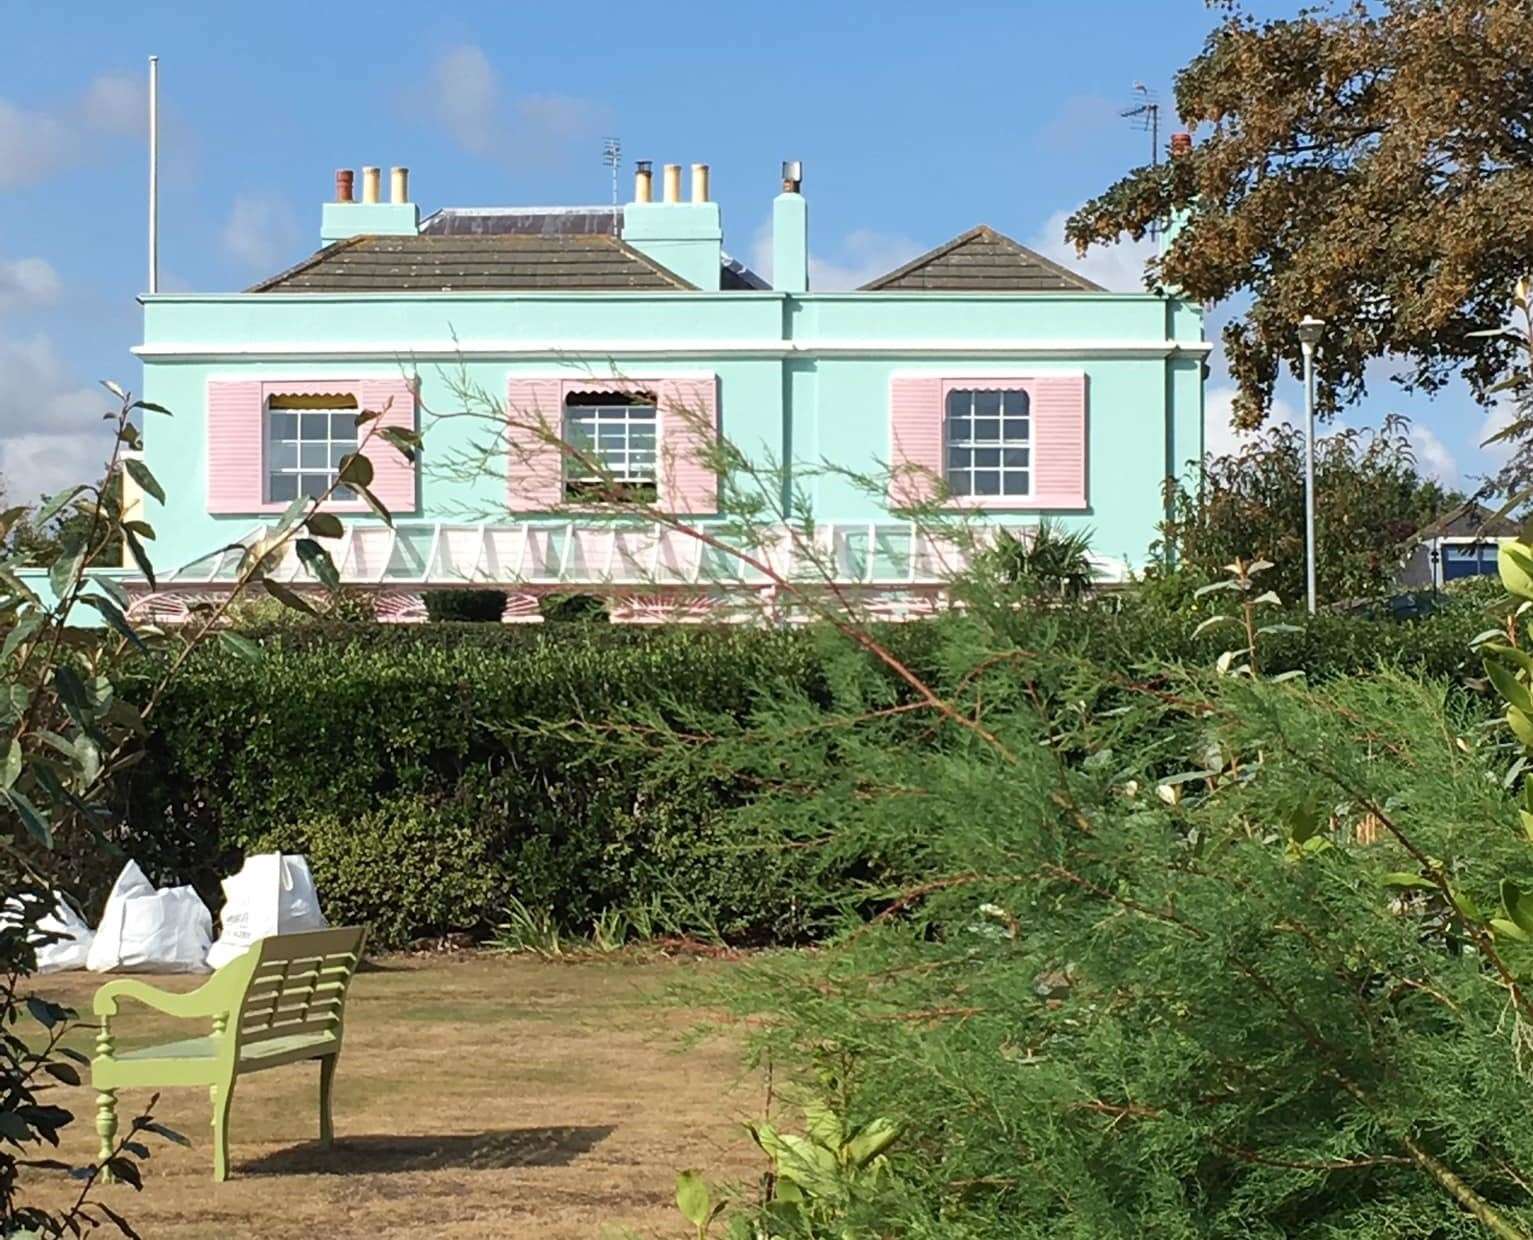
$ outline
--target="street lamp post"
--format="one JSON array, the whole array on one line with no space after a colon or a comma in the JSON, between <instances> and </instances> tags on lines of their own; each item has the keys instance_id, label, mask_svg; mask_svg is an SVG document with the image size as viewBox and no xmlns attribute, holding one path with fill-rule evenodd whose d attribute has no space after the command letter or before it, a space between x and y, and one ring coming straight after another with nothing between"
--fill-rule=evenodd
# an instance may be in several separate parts
<instances>
[{"instance_id":1,"label":"street lamp post","mask_svg":"<svg viewBox=\"0 0 1533 1240\"><path fill-rule=\"evenodd\" d=\"M1307 609L1310 614L1315 614L1317 601L1316 590L1315 509L1314 483L1315 403L1314 354L1325 327L1324 321L1314 316L1306 316L1297 326L1303 356L1306 426L1305 500Z\"/></svg>"}]
</instances>

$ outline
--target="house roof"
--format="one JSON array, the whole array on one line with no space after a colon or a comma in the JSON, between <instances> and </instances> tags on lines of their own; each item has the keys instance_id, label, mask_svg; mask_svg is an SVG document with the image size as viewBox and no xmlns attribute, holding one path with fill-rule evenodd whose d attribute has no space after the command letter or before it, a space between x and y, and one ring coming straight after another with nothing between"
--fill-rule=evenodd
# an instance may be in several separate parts
<instances>
[{"instance_id":1,"label":"house roof","mask_svg":"<svg viewBox=\"0 0 1533 1240\"><path fill-rule=\"evenodd\" d=\"M252 287L249 292L333 292L555 290L635 290L690 289L694 286L609 233L544 232L432 233L410 236L359 236L329 245L297 265Z\"/></svg>"},{"instance_id":2,"label":"house roof","mask_svg":"<svg viewBox=\"0 0 1533 1240\"><path fill-rule=\"evenodd\" d=\"M1454 508L1417 532L1414 537L1416 541L1425 541L1441 537L1489 538L1514 537L1520 533L1521 523L1506 516L1497 517L1495 513L1476 502L1472 501Z\"/></svg>"},{"instance_id":3,"label":"house roof","mask_svg":"<svg viewBox=\"0 0 1533 1240\"><path fill-rule=\"evenodd\" d=\"M979 225L892 271L862 286L862 290L1007 292L1104 291L1102 287L985 225Z\"/></svg>"}]
</instances>

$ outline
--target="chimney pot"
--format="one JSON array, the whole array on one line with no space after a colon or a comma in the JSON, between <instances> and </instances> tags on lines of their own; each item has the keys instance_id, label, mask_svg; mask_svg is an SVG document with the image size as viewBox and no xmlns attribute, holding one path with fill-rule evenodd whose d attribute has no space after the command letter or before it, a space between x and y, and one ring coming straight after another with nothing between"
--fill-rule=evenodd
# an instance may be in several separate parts
<instances>
[{"instance_id":1,"label":"chimney pot","mask_svg":"<svg viewBox=\"0 0 1533 1240\"><path fill-rule=\"evenodd\" d=\"M335 201L339 203L349 203L353 201L354 173L352 169L337 169L335 175Z\"/></svg>"},{"instance_id":2,"label":"chimney pot","mask_svg":"<svg viewBox=\"0 0 1533 1240\"><path fill-rule=\"evenodd\" d=\"M691 168L691 202L696 203L707 203L709 199L709 188L710 172L709 165L704 163L692 163Z\"/></svg>"},{"instance_id":3,"label":"chimney pot","mask_svg":"<svg viewBox=\"0 0 1533 1240\"><path fill-rule=\"evenodd\" d=\"M1190 133L1185 131L1173 132L1170 138L1170 154L1172 158L1178 158L1189 153L1192 148L1192 138Z\"/></svg>"},{"instance_id":4,"label":"chimney pot","mask_svg":"<svg viewBox=\"0 0 1533 1240\"><path fill-rule=\"evenodd\" d=\"M681 166L677 164L665 164L663 170L663 200L667 203L679 203L681 194Z\"/></svg>"},{"instance_id":5,"label":"chimney pot","mask_svg":"<svg viewBox=\"0 0 1533 1240\"><path fill-rule=\"evenodd\" d=\"M409 202L408 181L409 171L407 167L394 165L391 169L391 191L390 202L396 204L403 204Z\"/></svg>"},{"instance_id":6,"label":"chimney pot","mask_svg":"<svg viewBox=\"0 0 1533 1240\"><path fill-rule=\"evenodd\" d=\"M635 180L634 203L651 203L653 195L652 161L646 160L636 161L635 170Z\"/></svg>"},{"instance_id":7,"label":"chimney pot","mask_svg":"<svg viewBox=\"0 0 1533 1240\"><path fill-rule=\"evenodd\" d=\"M363 166L362 171L363 182L362 199L363 203L375 204L380 201L381 173L379 168L375 166Z\"/></svg>"},{"instance_id":8,"label":"chimney pot","mask_svg":"<svg viewBox=\"0 0 1533 1240\"><path fill-rule=\"evenodd\" d=\"M784 160L781 167L783 192L799 193L802 183L802 162L797 160Z\"/></svg>"}]
</instances>

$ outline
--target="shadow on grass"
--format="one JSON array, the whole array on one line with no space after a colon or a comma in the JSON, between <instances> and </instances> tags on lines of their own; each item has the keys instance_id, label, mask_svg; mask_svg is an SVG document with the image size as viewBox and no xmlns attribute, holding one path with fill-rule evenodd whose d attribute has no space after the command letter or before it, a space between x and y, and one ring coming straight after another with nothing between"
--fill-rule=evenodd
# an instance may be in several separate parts
<instances>
[{"instance_id":1,"label":"shadow on grass","mask_svg":"<svg viewBox=\"0 0 1533 1240\"><path fill-rule=\"evenodd\" d=\"M248 1174L383 1174L450 1169L493 1170L517 1167L564 1166L591 1150L616 1129L611 1125L511 1129L465 1134L409 1135L366 1135L337 1139L329 1150L312 1141L240 1164L239 1171Z\"/></svg>"}]
</instances>

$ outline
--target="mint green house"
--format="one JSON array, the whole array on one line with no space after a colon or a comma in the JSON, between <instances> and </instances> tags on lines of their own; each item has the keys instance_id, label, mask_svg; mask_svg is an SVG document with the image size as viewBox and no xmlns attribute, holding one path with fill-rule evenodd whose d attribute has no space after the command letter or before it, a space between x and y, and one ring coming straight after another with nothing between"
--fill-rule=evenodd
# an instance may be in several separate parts
<instances>
[{"instance_id":1,"label":"mint green house","mask_svg":"<svg viewBox=\"0 0 1533 1240\"><path fill-rule=\"evenodd\" d=\"M344 580L374 588L381 614L413 618L427 590L482 582L507 592L506 619L536 619L538 595L575 589L612 595L614 618L636 621L715 615L741 601L778 598L771 578L830 578L881 614L906 615L939 599L956 544L909 517L916 499L980 526L1034 526L1043 515L1092 529L1103 578L1120 578L1142 562L1163 513L1162 481L1202 454L1203 326L1199 307L1166 295L1111 293L982 226L851 292L811 289L807 208L793 164L773 205L771 285L727 254L706 166L694 165L686 202L679 165L666 166L659 195L641 163L632 202L621 207L445 210L420 218L400 168L383 202L377 169L365 169L362 201L353 201L349 171L322 212L322 249L243 293L144 296L143 395L175 413L145 426L143 456L168 493L165 505L137 496L156 530L157 590L138 582L139 612L170 615L227 587L239 554L215 549L255 542L296 496L327 491L341 457L357 447L359 410L424 434L416 463L375 442L373 491L394 516L390 528L343 486L327 502L347 529L331 550ZM723 499L709 448L720 436L743 452L780 533L756 567L740 564L688 531L716 526ZM813 519L813 539L783 515Z\"/></svg>"}]
</instances>

